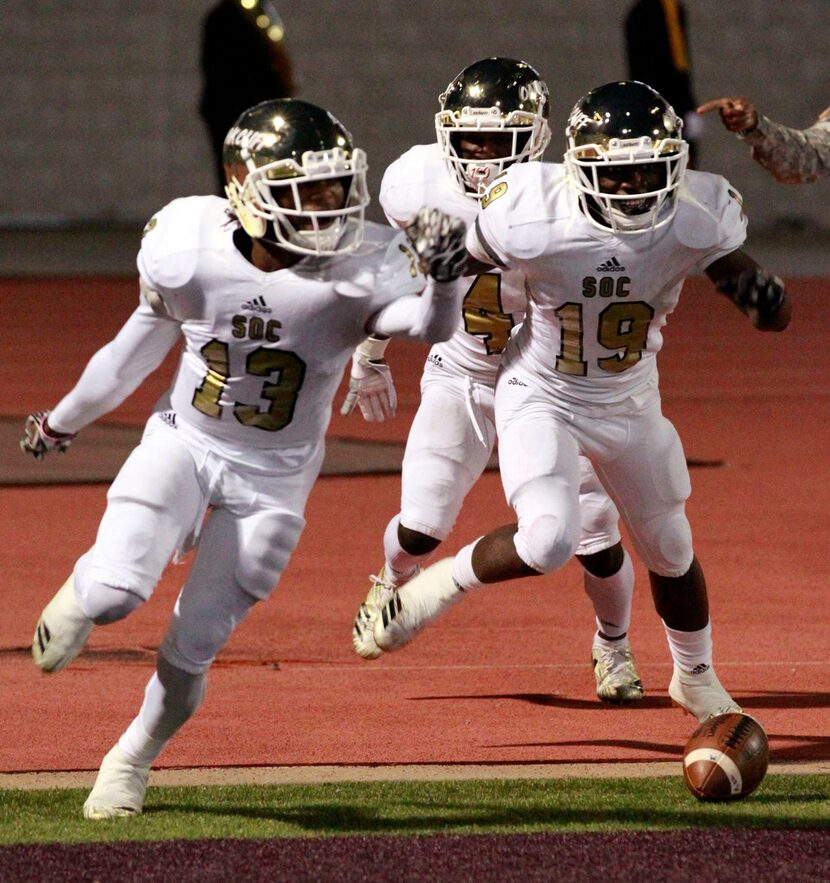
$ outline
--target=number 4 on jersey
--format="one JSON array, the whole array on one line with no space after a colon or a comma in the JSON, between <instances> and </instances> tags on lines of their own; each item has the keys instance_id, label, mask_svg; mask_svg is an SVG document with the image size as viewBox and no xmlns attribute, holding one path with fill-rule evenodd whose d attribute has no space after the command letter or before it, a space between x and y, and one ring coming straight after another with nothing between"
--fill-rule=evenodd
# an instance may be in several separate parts
<instances>
[{"instance_id":1,"label":"number 4 on jersey","mask_svg":"<svg viewBox=\"0 0 830 883\"><path fill-rule=\"evenodd\" d=\"M511 315L504 312L501 300L501 284L502 278L500 274L489 273L476 276L464 299L462 308L465 330L468 334L481 338L488 355L500 354L507 344L514 323Z\"/></svg>"}]
</instances>

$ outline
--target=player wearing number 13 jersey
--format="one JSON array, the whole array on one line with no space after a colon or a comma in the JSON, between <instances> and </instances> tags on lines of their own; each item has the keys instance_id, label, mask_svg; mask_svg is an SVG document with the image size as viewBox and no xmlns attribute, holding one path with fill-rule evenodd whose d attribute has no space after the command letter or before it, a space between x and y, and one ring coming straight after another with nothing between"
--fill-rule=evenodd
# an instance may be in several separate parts
<instances>
[{"instance_id":1,"label":"player wearing number 13 jersey","mask_svg":"<svg viewBox=\"0 0 830 883\"><path fill-rule=\"evenodd\" d=\"M317 450L329 422L332 398L340 382L347 358L364 337L373 317L400 297L419 295L426 281L415 266L414 257L403 233L391 238L386 227L369 223L363 225L363 241L351 251L321 260L305 260L294 266L265 272L250 263L233 243L239 224L227 215L227 201L214 197L191 197L173 202L152 218L143 238L138 263L146 305L173 324L184 339L184 354L170 393L171 405L179 420L208 434L215 449L249 466L259 463L265 468L286 449ZM346 231L339 247L347 246L355 231Z\"/></svg>"},{"instance_id":2,"label":"player wearing number 13 jersey","mask_svg":"<svg viewBox=\"0 0 830 883\"><path fill-rule=\"evenodd\" d=\"M403 589L374 638L384 650L401 646L468 589L507 579L558 570L575 551L579 537L579 452L586 454L618 508L649 575L656 609L664 624L675 667L669 690L672 700L701 719L738 708L714 675L706 583L695 556L685 506L691 485L678 433L661 412L656 363L664 323L677 303L684 278L697 266L762 330L784 330L791 310L782 281L764 272L740 247L746 231L739 195L718 175L685 171L688 146L681 136L681 121L661 96L642 83L622 82L598 87L578 102L570 116L565 166L542 163L513 166L489 187L467 239L468 251L482 264L522 272L527 280L528 306L523 326L507 345L497 383L495 404L502 482L519 524L506 525L425 571Z\"/></svg>"},{"instance_id":3,"label":"player wearing number 13 jersey","mask_svg":"<svg viewBox=\"0 0 830 883\"><path fill-rule=\"evenodd\" d=\"M402 471L401 510L389 523L384 535L384 562L356 616L353 631L354 650L368 659L381 655L373 637L373 623L383 604L416 573L421 563L450 533L466 496L485 469L495 444L494 395L496 376L507 341L522 321L527 298L524 272L497 267L463 278L465 294L456 331L449 340L432 345L421 380L421 401L408 436ZM424 204L436 204L472 224L487 186L506 168L535 169L549 139L547 87L532 66L511 59L491 58L472 63L453 79L439 100L441 108L436 117L437 143L415 146L390 165L382 179L380 201L391 224L403 227ZM617 512L586 459L582 458L580 494L582 532L576 557L582 563L585 588L594 605L598 628L592 652L599 699L611 702L632 702L643 696L627 637L633 588L633 567L621 544Z\"/></svg>"},{"instance_id":4,"label":"player wearing number 13 jersey","mask_svg":"<svg viewBox=\"0 0 830 883\"><path fill-rule=\"evenodd\" d=\"M433 342L453 333L461 294L455 280L464 261L464 222L437 211L424 211L402 233L364 222L366 158L344 127L323 109L297 100L264 102L244 113L226 136L224 151L228 199L193 197L173 201L148 222L138 258L141 303L116 338L93 357L75 388L50 412L30 416L21 446L37 457L65 448L76 432L123 401L183 337L185 347L170 392L170 406L150 417L143 438L114 479L94 546L77 561L72 576L42 612L32 646L35 663L45 672L61 671L80 652L92 628L122 619L148 599L172 555L201 533L194 561L179 597L139 714L105 758L83 814L92 820L141 812L150 764L203 700L207 670L237 624L274 589L299 539L306 500L320 468L333 397L353 349L371 332Z\"/></svg>"}]
</instances>

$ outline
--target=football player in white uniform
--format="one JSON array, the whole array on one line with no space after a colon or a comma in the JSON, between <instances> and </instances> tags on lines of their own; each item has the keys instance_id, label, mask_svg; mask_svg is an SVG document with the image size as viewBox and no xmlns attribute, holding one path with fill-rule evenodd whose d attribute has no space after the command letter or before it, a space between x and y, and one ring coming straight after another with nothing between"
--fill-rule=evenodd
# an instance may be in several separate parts
<instances>
[{"instance_id":1,"label":"football player in white uniform","mask_svg":"<svg viewBox=\"0 0 830 883\"><path fill-rule=\"evenodd\" d=\"M676 113L653 89L635 81L600 86L578 102L570 116L565 164L537 163L514 165L488 189L467 240L468 251L482 263L524 272L529 289L525 321L505 350L495 395L502 481L519 523L498 529L425 570L394 596L375 623L374 638L384 651L403 645L465 592L501 580L556 570L576 551L579 537L579 451L586 453L622 515L640 557L648 569L656 611L662 618L675 667L668 691L673 702L702 720L720 712L740 710L715 675L706 585L684 509L691 483L677 430L662 414L656 363L663 325L677 303L684 279L696 266L762 330L781 331L790 321L790 305L782 281L764 271L741 248L747 226L738 193L719 175L686 170L687 148Z\"/></svg>"},{"instance_id":2,"label":"football player in white uniform","mask_svg":"<svg viewBox=\"0 0 830 883\"><path fill-rule=\"evenodd\" d=\"M428 555L449 535L466 496L486 467L495 443L494 389L502 351L523 317L526 301L524 272L493 267L463 279L466 291L457 328L450 340L432 346L421 381L421 402L408 437L402 469L401 511L390 520L384 535L385 561L358 612L353 627L353 644L358 655L371 659L382 655L373 633L375 617L394 592L415 575ZM538 72L525 62L496 57L480 60L461 70L439 97L440 109L436 116L437 143L412 147L385 171L379 197L389 222L404 228L423 205L436 205L472 224L487 186L511 165L540 159L550 137L548 89ZM644 693L627 638L634 581L633 566L622 545L618 528L619 516L587 459L581 458L580 501L582 532L575 554L583 566L585 590L593 602L598 626L591 647L597 694L601 700L617 704L640 700Z\"/></svg>"},{"instance_id":3,"label":"football player in white uniform","mask_svg":"<svg viewBox=\"0 0 830 883\"><path fill-rule=\"evenodd\" d=\"M31 647L36 665L47 673L61 671L81 650L93 626L121 620L149 598L171 556L198 543L195 559L178 600L140 711L105 758L83 811L86 818L99 819L141 812L151 763L203 700L208 666L253 605L271 595L299 539L307 497L320 469L333 398L352 351L369 332L435 342L453 333L460 303L465 224L437 210L424 210L405 233L363 221L367 202L366 157L345 128L325 110L304 101L267 101L243 113L226 137L224 153L228 199L200 196L174 200L147 223L138 257L141 293L138 307L115 338L93 356L76 386L51 411L30 416L21 447L38 457L65 448L78 431L121 403L183 337L183 353L169 393L169 407L150 416L142 439L113 482L94 546L76 562L72 576L43 610Z\"/></svg>"}]
</instances>

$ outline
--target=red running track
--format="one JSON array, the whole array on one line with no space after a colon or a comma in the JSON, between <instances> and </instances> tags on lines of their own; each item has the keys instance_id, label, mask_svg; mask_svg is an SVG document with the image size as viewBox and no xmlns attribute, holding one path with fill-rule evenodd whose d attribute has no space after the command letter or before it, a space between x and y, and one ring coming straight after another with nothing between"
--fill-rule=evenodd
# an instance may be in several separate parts
<instances>
[{"instance_id":1,"label":"red running track","mask_svg":"<svg viewBox=\"0 0 830 883\"><path fill-rule=\"evenodd\" d=\"M595 701L589 661L593 625L576 564L554 576L491 588L464 601L404 651L370 663L355 657L350 646L350 620L379 564L381 531L399 503L396 476L322 478L311 496L306 532L277 592L241 626L211 672L205 705L160 758L159 766L618 761L676 760L693 723L670 706L665 692L672 666L640 565L631 635L648 696L638 708L612 709ZM829 282L794 280L795 319L784 335L759 335L701 280L692 279L666 332L666 346L660 358L665 411L676 422L690 460L723 463L692 469L693 493L689 506L697 552L709 580L718 671L733 694L770 734L773 761L830 760L826 669L830 527L830 450L825 439L830 411ZM94 631L87 651L61 675L43 677L30 663L28 648L37 614L92 540L104 503L105 485L2 488L6 542L0 548L4 602L0 630L0 771L92 769L135 713L182 574L171 566L152 601L125 622ZM0 368L0 415L18 416L52 403L70 386L88 356L118 327L133 306L135 284L121 280L0 281L10 352ZM402 441L417 401L417 379L423 348L398 344L392 354L402 402L398 420L377 426L335 416L330 434ZM497 474L487 474L471 495L445 553L509 518ZM110 419L139 424L164 382L164 369ZM58 317L73 316L79 332L66 340L48 332Z\"/></svg>"}]
</instances>

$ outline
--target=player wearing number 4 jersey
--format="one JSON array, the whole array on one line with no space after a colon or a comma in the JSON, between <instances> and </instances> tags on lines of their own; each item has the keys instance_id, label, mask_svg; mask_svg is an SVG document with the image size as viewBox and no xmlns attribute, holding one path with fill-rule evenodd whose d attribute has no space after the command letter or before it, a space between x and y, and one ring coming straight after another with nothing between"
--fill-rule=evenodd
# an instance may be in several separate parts
<instances>
[{"instance_id":1,"label":"player wearing number 4 jersey","mask_svg":"<svg viewBox=\"0 0 830 883\"><path fill-rule=\"evenodd\" d=\"M321 466L332 400L352 350L370 332L434 342L452 334L461 298L457 278L464 256L464 223L435 210L422 211L403 234L364 221L366 159L342 125L324 110L304 102L283 100L263 103L243 114L224 141L228 199L193 197L174 201L147 223L138 259L141 284L140 304L116 338L93 357L75 388L49 413L30 416L22 446L37 457L65 448L74 434L125 399L183 337L184 351L170 393L170 407L151 416L142 439L114 480L94 545L75 565L73 575L42 612L33 641L34 662L45 672L61 671L80 652L93 626L120 620L149 598L170 557L199 540L196 556L178 600L139 714L104 759L96 783L83 808L88 819L140 813L151 763L203 700L208 666L255 602L266 599L277 584L300 537L306 500Z\"/></svg>"},{"instance_id":2,"label":"player wearing number 4 jersey","mask_svg":"<svg viewBox=\"0 0 830 883\"><path fill-rule=\"evenodd\" d=\"M484 264L525 273L529 296L525 321L506 348L496 390L496 414L502 482L519 522L496 530L411 580L385 608L374 629L375 642L386 651L403 645L467 591L497 581L559 569L576 550L579 537L579 451L586 453L625 521L638 554L648 569L656 610L663 620L675 667L668 691L673 700L700 719L739 709L714 674L706 584L694 551L684 505L691 487L683 450L675 429L661 412L655 357L662 344L661 329L677 302L684 279L697 266L762 330L781 331L789 323L790 307L782 282L766 273L742 249L746 223L738 195L721 176L685 170L687 151L679 120L660 95L640 82L612 83L587 93L569 117L566 165L535 163L511 166L488 190L466 244L472 255Z\"/></svg>"},{"instance_id":3,"label":"player wearing number 4 jersey","mask_svg":"<svg viewBox=\"0 0 830 883\"><path fill-rule=\"evenodd\" d=\"M464 278L465 295L457 328L451 339L432 346L421 381L421 402L408 436L402 471L401 511L389 522L384 535L384 562L356 616L352 632L355 651L364 658L377 658L382 652L374 640L374 623L382 607L417 571L423 561L449 535L467 494L485 469L495 444L494 387L502 352L524 313L526 298L523 272L497 268ZM413 147L385 170L379 198L390 223L403 228L424 204L434 204L472 223L487 185L511 164L539 160L549 140L547 88L536 70L524 62L503 58L487 58L469 65L454 78L440 98L441 108L436 117L437 143ZM582 532L576 554L584 569L585 588L594 605L598 628L592 648L597 694L602 701L624 703L640 700L643 691L627 638L633 589L633 567L620 542L618 514L587 460L580 458L580 505Z\"/></svg>"}]
</instances>

